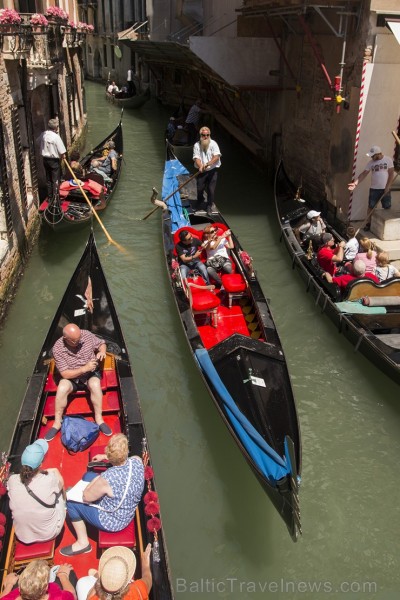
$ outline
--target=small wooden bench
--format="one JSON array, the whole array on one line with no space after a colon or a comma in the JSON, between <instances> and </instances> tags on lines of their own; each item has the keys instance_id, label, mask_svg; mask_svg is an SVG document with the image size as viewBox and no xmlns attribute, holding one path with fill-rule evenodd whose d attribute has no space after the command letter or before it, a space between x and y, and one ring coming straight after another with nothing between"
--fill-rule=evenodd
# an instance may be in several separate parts
<instances>
[{"instance_id":1,"label":"small wooden bench","mask_svg":"<svg viewBox=\"0 0 400 600\"><path fill-rule=\"evenodd\" d=\"M43 542L38 542L30 544L25 544L18 540L15 535L14 527L12 527L5 565L5 571L9 573L17 570L27 565L31 560L40 559L46 560L52 567L54 557L55 547L55 539Z\"/></svg>"}]
</instances>

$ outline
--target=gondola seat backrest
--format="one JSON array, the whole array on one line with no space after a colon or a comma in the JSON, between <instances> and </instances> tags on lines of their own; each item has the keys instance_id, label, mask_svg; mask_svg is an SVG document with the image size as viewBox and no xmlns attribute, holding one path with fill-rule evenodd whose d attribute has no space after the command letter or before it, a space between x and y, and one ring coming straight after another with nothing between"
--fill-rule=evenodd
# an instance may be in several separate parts
<instances>
[{"instance_id":1,"label":"gondola seat backrest","mask_svg":"<svg viewBox=\"0 0 400 600\"><path fill-rule=\"evenodd\" d=\"M367 278L361 278L353 281L347 287L344 299L345 300L355 301L367 296L372 297L385 297L392 296L396 297L400 296L400 278L395 278L378 284Z\"/></svg>"}]
</instances>

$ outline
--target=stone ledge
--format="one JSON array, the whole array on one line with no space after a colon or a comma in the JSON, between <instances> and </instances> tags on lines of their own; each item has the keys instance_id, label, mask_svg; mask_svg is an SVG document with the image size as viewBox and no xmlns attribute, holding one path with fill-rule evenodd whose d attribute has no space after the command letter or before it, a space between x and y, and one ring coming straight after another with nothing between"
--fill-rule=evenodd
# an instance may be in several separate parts
<instances>
[{"instance_id":1,"label":"stone ledge","mask_svg":"<svg viewBox=\"0 0 400 600\"><path fill-rule=\"evenodd\" d=\"M7 255L9 250L9 246L8 242L4 240L0 240L0 265L2 264Z\"/></svg>"},{"instance_id":2,"label":"stone ledge","mask_svg":"<svg viewBox=\"0 0 400 600\"><path fill-rule=\"evenodd\" d=\"M400 240L400 210L393 209L383 210L376 209L372 215L371 222L371 230L381 241L391 241Z\"/></svg>"}]
</instances>

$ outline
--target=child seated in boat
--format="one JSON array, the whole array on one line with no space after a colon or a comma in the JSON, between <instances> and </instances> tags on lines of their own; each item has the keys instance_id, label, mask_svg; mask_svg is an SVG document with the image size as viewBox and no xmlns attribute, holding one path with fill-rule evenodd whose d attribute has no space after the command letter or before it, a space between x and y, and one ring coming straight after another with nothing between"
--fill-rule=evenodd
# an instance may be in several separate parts
<instances>
[{"instance_id":1,"label":"child seated in boat","mask_svg":"<svg viewBox=\"0 0 400 600\"><path fill-rule=\"evenodd\" d=\"M364 237L360 239L360 248L361 252L357 253L355 260L361 260L365 263L366 267L366 272L375 273L376 265L376 258L377 254L374 248L374 244L371 239Z\"/></svg>"},{"instance_id":2,"label":"child seated in boat","mask_svg":"<svg viewBox=\"0 0 400 600\"><path fill-rule=\"evenodd\" d=\"M359 243L355 235L356 232L354 226L347 226L346 233L348 240L345 245L344 250L344 262L352 262L355 258L359 250Z\"/></svg>"},{"instance_id":3,"label":"child seated in boat","mask_svg":"<svg viewBox=\"0 0 400 600\"><path fill-rule=\"evenodd\" d=\"M217 226L211 224L206 226L203 232L203 246L207 255L206 265L208 274L213 278L217 287L220 288L222 283L219 273L224 273L228 274L232 273L232 264L227 249L232 249L234 246L233 241L231 237L231 233L229 229L218 235L218 230Z\"/></svg>"},{"instance_id":4,"label":"child seated in boat","mask_svg":"<svg viewBox=\"0 0 400 600\"><path fill-rule=\"evenodd\" d=\"M44 439L39 439L24 450L21 457L21 473L11 475L8 481L8 487L9 501L16 535L19 540L26 544L47 541L55 538L60 532L64 524L66 513L66 508L63 479L57 468L49 468L44 470L40 468L48 450L48 444Z\"/></svg>"},{"instance_id":5,"label":"child seated in boat","mask_svg":"<svg viewBox=\"0 0 400 600\"><path fill-rule=\"evenodd\" d=\"M144 468L142 460L139 456L128 457L128 440L122 433L112 436L107 446L105 455L95 455L94 460L108 460L112 466L100 475L94 472L87 472L82 479L89 484L83 489L82 502L78 501L67 500L67 508L68 516L76 533L77 539L73 544L62 548L59 552L64 556L69 557L91 552L92 548L89 542L85 521L99 530L113 532L121 531L133 520L136 508L141 498L144 486Z\"/></svg>"},{"instance_id":6,"label":"child seated in boat","mask_svg":"<svg viewBox=\"0 0 400 600\"><path fill-rule=\"evenodd\" d=\"M377 254L376 261L377 265L376 267L375 274L378 278L380 282L381 282L394 277L400 277L400 273L394 266L390 264L389 259L389 255L386 251L382 251Z\"/></svg>"}]
</instances>

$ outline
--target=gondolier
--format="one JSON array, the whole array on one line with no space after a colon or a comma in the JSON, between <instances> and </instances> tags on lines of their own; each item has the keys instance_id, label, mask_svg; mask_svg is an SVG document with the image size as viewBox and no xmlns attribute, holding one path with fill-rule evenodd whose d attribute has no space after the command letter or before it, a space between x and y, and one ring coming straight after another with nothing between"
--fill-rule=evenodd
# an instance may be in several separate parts
<instances>
[{"instance_id":1,"label":"gondolier","mask_svg":"<svg viewBox=\"0 0 400 600\"><path fill-rule=\"evenodd\" d=\"M202 127L200 130L200 141L195 144L193 148L193 157L194 163L200 173L197 178L197 200L196 209L198 210L204 201L204 192L207 192L207 214L211 215L214 202L214 196L217 180L218 170L221 165L221 153L218 145L215 141L211 139L209 127Z\"/></svg>"},{"instance_id":2,"label":"gondolier","mask_svg":"<svg viewBox=\"0 0 400 600\"><path fill-rule=\"evenodd\" d=\"M371 184L369 194L368 206L371 213L380 199L383 209L391 209L391 198L390 189L394 176L394 167L393 160L389 157L384 155L379 146L374 145L366 155L371 159L367 164L364 170L353 183L348 184L348 189L351 191L366 178L369 172L371 172ZM370 230L370 221L364 226L364 230Z\"/></svg>"},{"instance_id":3,"label":"gondolier","mask_svg":"<svg viewBox=\"0 0 400 600\"><path fill-rule=\"evenodd\" d=\"M61 160L65 158L66 152L65 146L61 138L58 134L58 119L50 119L48 123L48 127L46 131L42 133L39 138L40 142L40 152L43 159L43 163L46 175L48 199L53 199L57 191L61 177Z\"/></svg>"}]
</instances>

